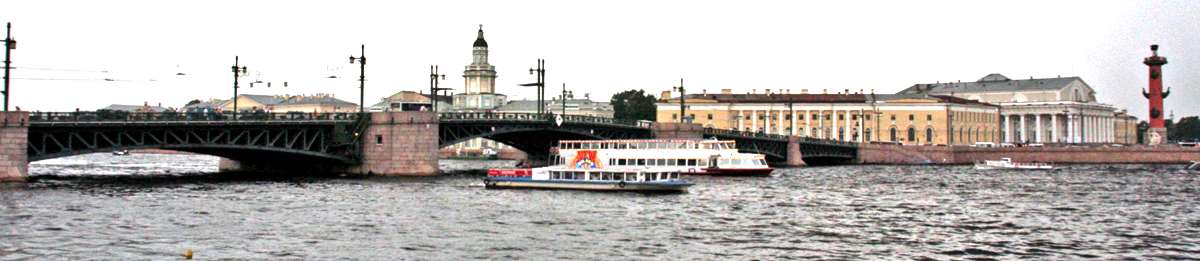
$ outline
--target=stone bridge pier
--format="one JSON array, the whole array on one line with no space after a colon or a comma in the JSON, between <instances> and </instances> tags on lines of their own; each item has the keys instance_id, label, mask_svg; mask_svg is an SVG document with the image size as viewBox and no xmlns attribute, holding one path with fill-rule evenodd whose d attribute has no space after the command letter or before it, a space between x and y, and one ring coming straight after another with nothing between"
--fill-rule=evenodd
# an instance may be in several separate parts
<instances>
[{"instance_id":1,"label":"stone bridge pier","mask_svg":"<svg viewBox=\"0 0 1200 261\"><path fill-rule=\"evenodd\" d=\"M29 123L29 113L20 111L10 111L8 112L0 112L0 182L19 182L24 181L28 173L28 159L27 150Z\"/></svg>"},{"instance_id":2,"label":"stone bridge pier","mask_svg":"<svg viewBox=\"0 0 1200 261\"><path fill-rule=\"evenodd\" d=\"M437 114L430 112L375 112L369 114L370 120L361 138L362 157L359 164L318 166L296 162L240 161L221 159L220 171L281 172L288 172L293 174L312 173L325 174L338 173L356 175L397 176L426 176L438 174L438 123Z\"/></svg>"}]
</instances>

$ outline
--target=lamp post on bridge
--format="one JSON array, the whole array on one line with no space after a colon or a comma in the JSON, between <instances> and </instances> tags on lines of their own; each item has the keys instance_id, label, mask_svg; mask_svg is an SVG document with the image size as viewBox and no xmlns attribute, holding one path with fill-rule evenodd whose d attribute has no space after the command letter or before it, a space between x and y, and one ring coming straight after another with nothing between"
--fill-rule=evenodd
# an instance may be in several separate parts
<instances>
[{"instance_id":1,"label":"lamp post on bridge","mask_svg":"<svg viewBox=\"0 0 1200 261\"><path fill-rule=\"evenodd\" d=\"M680 123L685 123L686 114L685 95L685 90L683 82L683 77L680 80L680 85L672 87L672 89L680 93L679 99L680 103Z\"/></svg>"},{"instance_id":2,"label":"lamp post on bridge","mask_svg":"<svg viewBox=\"0 0 1200 261\"><path fill-rule=\"evenodd\" d=\"M11 50L16 49L16 41L11 36L11 23L6 23L6 38L3 40L5 45L4 47L5 51L4 70L4 90L1 92L4 96L4 110L5 112L9 111L10 80L11 58Z\"/></svg>"},{"instance_id":3,"label":"lamp post on bridge","mask_svg":"<svg viewBox=\"0 0 1200 261\"><path fill-rule=\"evenodd\" d=\"M365 111L364 99L365 95L365 66L366 62L365 51L365 44L360 46L361 48L361 53L359 57L355 57L351 55L349 58L350 63L354 64L356 59L360 65L360 76L358 81L360 82L360 113L366 112Z\"/></svg>"},{"instance_id":4,"label":"lamp post on bridge","mask_svg":"<svg viewBox=\"0 0 1200 261\"><path fill-rule=\"evenodd\" d=\"M233 86L233 111L232 115L233 120L237 120L238 104L238 92L239 86L238 79L241 77L246 75L248 71L246 66L239 66L239 57L235 55L235 64L231 67L233 74L234 85Z\"/></svg>"},{"instance_id":5,"label":"lamp post on bridge","mask_svg":"<svg viewBox=\"0 0 1200 261\"><path fill-rule=\"evenodd\" d=\"M536 71L537 78L535 83L520 84L520 86L529 87L536 87L537 89L538 108L537 109L539 115L544 114L545 110L544 101L544 86L545 76L544 59L537 59L537 69L532 68L528 70L532 76Z\"/></svg>"},{"instance_id":6,"label":"lamp post on bridge","mask_svg":"<svg viewBox=\"0 0 1200 261\"><path fill-rule=\"evenodd\" d=\"M565 83L563 83L562 86L562 93L561 97L562 109L562 115L566 116L566 103L568 95L569 95L573 96L573 92L569 91L566 90Z\"/></svg>"},{"instance_id":7,"label":"lamp post on bridge","mask_svg":"<svg viewBox=\"0 0 1200 261\"><path fill-rule=\"evenodd\" d=\"M439 88L440 80L445 80L445 74L439 74L439 69L437 65L431 65L430 83L431 97L431 107L433 112L437 114L437 98L439 97L438 92L445 90L449 90L452 88Z\"/></svg>"}]
</instances>

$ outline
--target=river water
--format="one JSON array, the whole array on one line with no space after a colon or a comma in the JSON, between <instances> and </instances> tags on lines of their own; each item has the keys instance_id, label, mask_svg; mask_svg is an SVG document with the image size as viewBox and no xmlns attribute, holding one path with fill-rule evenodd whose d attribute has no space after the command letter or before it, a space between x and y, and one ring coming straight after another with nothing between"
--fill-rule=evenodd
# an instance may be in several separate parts
<instances>
[{"instance_id":1,"label":"river water","mask_svg":"<svg viewBox=\"0 0 1200 261\"><path fill-rule=\"evenodd\" d=\"M1052 172L976 171L968 166L850 166L780 169L770 177L690 177L696 184L688 194L661 195L535 190L484 190L479 175L463 169L511 165L507 162L442 160L443 176L427 178L337 178L215 174L217 158L193 155L119 155L93 154L32 163L33 183L0 185L0 260L33 259L174 259L190 248L198 259L239 258L252 259L518 259L791 259L795 258L1016 259L1200 258L1200 175L1181 170L1181 166L1065 166Z\"/></svg>"}]
</instances>

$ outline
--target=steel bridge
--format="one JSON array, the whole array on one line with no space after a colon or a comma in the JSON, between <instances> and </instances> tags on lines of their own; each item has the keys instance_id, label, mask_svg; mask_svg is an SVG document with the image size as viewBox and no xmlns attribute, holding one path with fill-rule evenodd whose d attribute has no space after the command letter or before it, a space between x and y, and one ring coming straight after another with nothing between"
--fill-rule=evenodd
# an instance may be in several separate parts
<instances>
[{"instance_id":1,"label":"steel bridge","mask_svg":"<svg viewBox=\"0 0 1200 261\"><path fill-rule=\"evenodd\" d=\"M34 113L30 115L28 138L28 160L33 161L80 154L136 149L165 149L214 155L236 160L272 161L287 162L306 160L344 164L356 164L362 162L361 137L370 123L365 113L240 113L235 120L230 114L210 113L135 113L100 111L101 112ZM593 140L654 138L650 123L586 116L522 113L439 113L438 142L440 148L475 138L490 139L524 151L533 159L544 159L559 140L578 139ZM706 128L702 137L736 141L740 151L765 154L771 161L783 161L788 155L789 136ZM857 144L826 140L792 137L798 141L802 158L809 163L845 163L857 158Z\"/></svg>"},{"instance_id":2,"label":"steel bridge","mask_svg":"<svg viewBox=\"0 0 1200 261\"><path fill-rule=\"evenodd\" d=\"M787 135L770 134L719 129L705 128L704 133L704 138L714 138L722 140L735 140L739 151L763 154L767 156L769 161L785 161L788 154L788 146L791 141ZM795 139L798 144L802 159L811 165L847 164L857 158L858 148L857 143L802 137L791 137Z\"/></svg>"},{"instance_id":3,"label":"steel bridge","mask_svg":"<svg viewBox=\"0 0 1200 261\"><path fill-rule=\"evenodd\" d=\"M97 112L45 113L37 112L30 115L28 135L28 160L33 161L89 153L136 149L165 149L213 155L239 160L277 161L310 160L352 164L360 161L359 135L366 126L365 118L357 113L242 113L234 121L229 114L205 113L134 113L102 111Z\"/></svg>"}]
</instances>

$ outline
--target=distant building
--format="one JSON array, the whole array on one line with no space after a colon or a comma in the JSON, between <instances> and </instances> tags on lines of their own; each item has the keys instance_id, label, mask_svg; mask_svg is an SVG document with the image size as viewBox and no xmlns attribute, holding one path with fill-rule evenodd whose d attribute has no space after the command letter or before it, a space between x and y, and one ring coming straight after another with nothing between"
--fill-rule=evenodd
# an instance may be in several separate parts
<instances>
[{"instance_id":1,"label":"distant building","mask_svg":"<svg viewBox=\"0 0 1200 261\"><path fill-rule=\"evenodd\" d=\"M946 95L999 105L1001 109L1000 126L1001 140L1005 142L1054 143L1128 143L1123 139L1118 139L1126 125L1136 124L1136 120L1125 117L1114 106L1100 103L1096 100L1096 91L1079 77L1032 78L1025 80L1011 79L1000 74L990 74L974 82L935 83L931 84L916 84L898 93L901 94L921 94Z\"/></svg>"},{"instance_id":2,"label":"distant building","mask_svg":"<svg viewBox=\"0 0 1200 261\"><path fill-rule=\"evenodd\" d=\"M100 109L102 110L119 111L135 113L154 113L172 110L172 109L162 107L161 104L154 106L150 106L147 101L144 105L127 105L113 104Z\"/></svg>"},{"instance_id":3,"label":"distant building","mask_svg":"<svg viewBox=\"0 0 1200 261\"><path fill-rule=\"evenodd\" d=\"M426 111L431 109L432 103L432 95L418 92L406 91L401 91L384 98L378 103L368 107L368 111ZM437 107L439 111L447 111L451 110L451 97L443 96L437 96Z\"/></svg>"},{"instance_id":4,"label":"distant building","mask_svg":"<svg viewBox=\"0 0 1200 261\"><path fill-rule=\"evenodd\" d=\"M338 99L329 94L299 95L263 95L243 94L237 96L238 104L238 110L242 112L253 111L278 112L309 112L318 113L341 112L358 112L359 108L357 104ZM228 100L212 99L184 107L186 112L223 112L232 111L234 104Z\"/></svg>"},{"instance_id":5,"label":"distant building","mask_svg":"<svg viewBox=\"0 0 1200 261\"><path fill-rule=\"evenodd\" d=\"M453 110L458 111L485 111L494 109L505 104L507 99L506 95L496 93L495 85L495 81L497 74L494 66L488 63L488 45L483 36L482 26L480 26L476 39L473 45L472 58L472 63L466 66L463 74L465 86L464 93L453 94Z\"/></svg>"},{"instance_id":6,"label":"distant building","mask_svg":"<svg viewBox=\"0 0 1200 261\"><path fill-rule=\"evenodd\" d=\"M607 102L601 102L591 101L586 95L584 99L576 99L569 95L566 100L555 99L548 102L546 107L549 113L562 114L565 103L565 115L579 115L597 117L612 118L614 114L614 108ZM496 109L497 112L518 113L537 113L537 100L517 100L515 101L510 101L506 104Z\"/></svg>"},{"instance_id":7,"label":"distant building","mask_svg":"<svg viewBox=\"0 0 1200 261\"><path fill-rule=\"evenodd\" d=\"M917 94L913 95L883 95L856 93L822 94L808 94L806 90L799 94L766 92L758 93L735 94L728 88L717 94L690 94L684 97L688 108L681 116L678 97L666 90L657 104L657 122L677 122L683 117L709 128L725 129L859 142L892 142L913 145L951 144L964 145L979 142L995 142L999 140L998 126L999 106L949 96Z\"/></svg>"}]
</instances>

